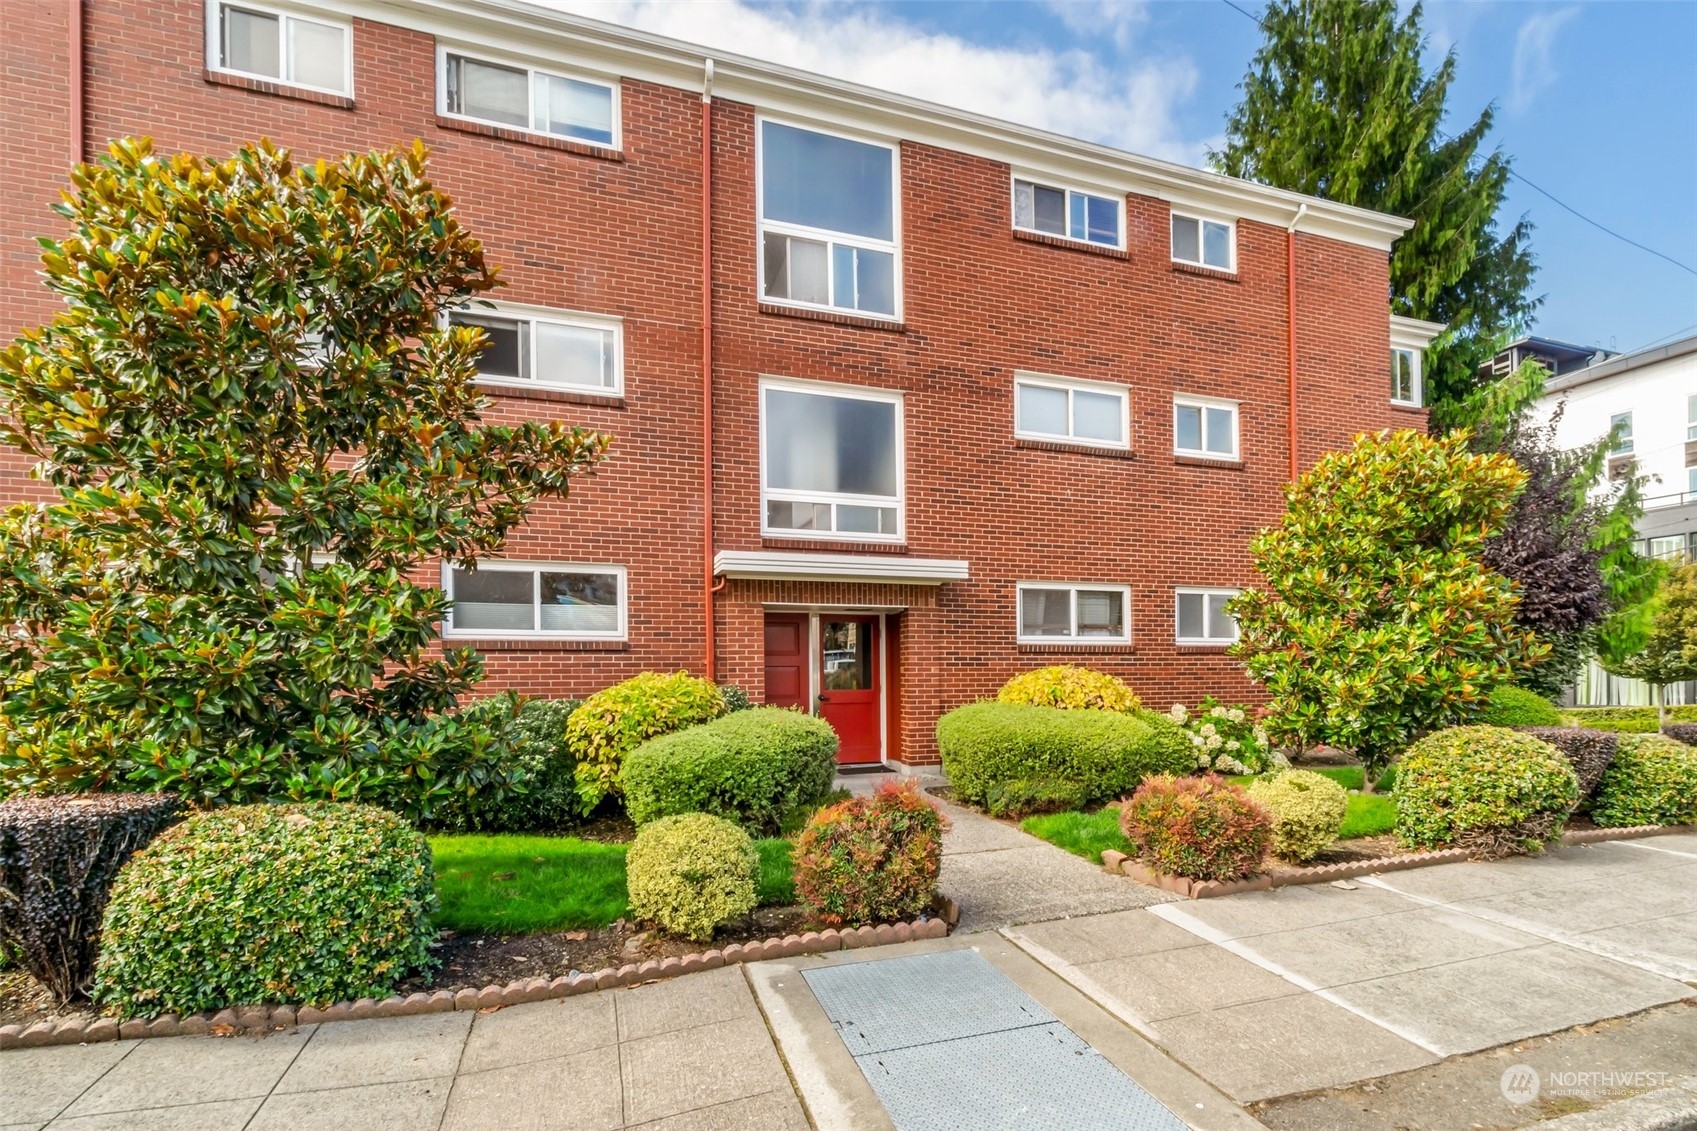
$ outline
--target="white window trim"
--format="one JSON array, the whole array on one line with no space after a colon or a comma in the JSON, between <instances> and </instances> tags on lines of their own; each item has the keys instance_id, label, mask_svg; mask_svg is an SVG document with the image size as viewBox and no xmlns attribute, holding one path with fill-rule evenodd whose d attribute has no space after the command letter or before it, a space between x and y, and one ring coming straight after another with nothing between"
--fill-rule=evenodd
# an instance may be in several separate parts
<instances>
[{"instance_id":1,"label":"white window trim","mask_svg":"<svg viewBox=\"0 0 1697 1131\"><path fill-rule=\"evenodd\" d=\"M1236 219L1189 210L1172 210L1168 224L1169 254L1172 262L1198 267L1207 270L1236 274L1238 269L1237 246L1238 223ZM1204 253L1204 234L1201 228L1202 223L1212 223L1226 226L1228 230L1228 246L1230 266L1223 268L1206 263L1201 257ZM1172 219L1186 219L1198 222L1198 259L1192 260L1179 258L1172 240Z\"/></svg>"},{"instance_id":2,"label":"white window trim","mask_svg":"<svg viewBox=\"0 0 1697 1131\"><path fill-rule=\"evenodd\" d=\"M205 16L206 64L208 69L216 72L297 89L352 99L354 95L353 41L354 37L352 24L307 14L265 2L251 3L246 0L206 0ZM279 32L279 66L284 75L273 76L240 70L222 64L222 25L223 9L228 6L277 17ZM290 19L343 30L344 55L343 68L346 90L339 90L294 81L284 76L289 68L287 25Z\"/></svg>"},{"instance_id":3,"label":"white window trim","mask_svg":"<svg viewBox=\"0 0 1697 1131\"><path fill-rule=\"evenodd\" d=\"M540 602L540 572L616 574L619 579L618 628L611 632L566 632L531 630L463 629L453 626L452 609L454 564L445 560L441 566L442 587L450 602L450 609L443 622L442 635L444 639L521 640L591 640L622 641L627 638L629 597L628 570L625 566L593 563L566 563L487 559L478 562L477 572L507 572L530 573L533 577L532 610L538 609Z\"/></svg>"},{"instance_id":4,"label":"white window trim","mask_svg":"<svg viewBox=\"0 0 1697 1131\"><path fill-rule=\"evenodd\" d=\"M1124 251L1127 245L1125 194L1107 190L1058 181L1041 174L1030 174L1014 171L1009 182L1010 223L1013 229L1051 239L1059 239L1080 246ZM1070 201L1073 193L1108 200L1115 205L1116 213L1117 241L1111 245L1063 234L1044 232L1032 227L1023 227L1017 223L1017 182L1023 182L1065 193L1064 214L1070 227Z\"/></svg>"},{"instance_id":5,"label":"white window trim","mask_svg":"<svg viewBox=\"0 0 1697 1131\"><path fill-rule=\"evenodd\" d=\"M1697 440L1697 394L1687 396L1687 430L1686 437L1687 441Z\"/></svg>"},{"instance_id":6,"label":"white window trim","mask_svg":"<svg viewBox=\"0 0 1697 1131\"><path fill-rule=\"evenodd\" d=\"M850 385L779 378L761 378L758 390L760 520L762 537L803 541L850 542L881 544L903 544L906 537L905 492L905 398L902 392ZM768 463L765 400L767 391L773 389L819 395L885 402L895 404L896 494L894 498L767 488ZM893 505L896 511L897 533L893 535L773 528L768 525L768 500L854 505L885 508Z\"/></svg>"},{"instance_id":7,"label":"white window trim","mask_svg":"<svg viewBox=\"0 0 1697 1131\"><path fill-rule=\"evenodd\" d=\"M1423 375L1423 350L1406 346L1392 346L1392 354L1406 353L1412 357L1411 371L1413 376L1413 399L1401 399L1394 395L1394 388L1391 403L1399 406L1418 408L1423 407L1424 388ZM1395 370L1393 369L1393 385L1395 378Z\"/></svg>"},{"instance_id":8,"label":"white window trim","mask_svg":"<svg viewBox=\"0 0 1697 1131\"><path fill-rule=\"evenodd\" d=\"M477 385L508 389L544 389L567 392L585 396L615 399L623 397L625 388L625 352L622 317L507 303L493 303L486 300L477 300L443 313L441 324L445 329L449 324L449 315L455 313L526 321L531 324L530 358L535 359L534 325L538 322L612 332L614 355L614 385L610 387L585 385L535 378L530 380L477 376Z\"/></svg>"},{"instance_id":9,"label":"white window trim","mask_svg":"<svg viewBox=\"0 0 1697 1131\"><path fill-rule=\"evenodd\" d=\"M1227 463L1239 462L1241 458L1241 419L1240 402L1234 400L1179 393L1173 396L1173 411L1170 422L1173 432L1173 450L1175 455ZM1202 415L1202 442L1204 446L1201 450L1179 447L1176 413L1180 406L1195 407L1205 410L1209 408L1228 408L1232 410L1232 449L1230 454L1207 450L1205 446L1208 438L1206 410Z\"/></svg>"},{"instance_id":10,"label":"white window trim","mask_svg":"<svg viewBox=\"0 0 1697 1131\"><path fill-rule=\"evenodd\" d=\"M1130 450L1130 391L1129 386L1020 370L1014 372L1014 402L1015 436L1019 438L1087 447L1120 450ZM1120 404L1121 441L1117 442L1076 436L1069 434L1074 424L1072 394L1075 390L1119 397ZM1047 433L1021 428L1020 423L1019 390L1021 386L1033 386L1065 391L1067 395L1067 418L1068 434Z\"/></svg>"},{"instance_id":11,"label":"white window trim","mask_svg":"<svg viewBox=\"0 0 1697 1131\"><path fill-rule=\"evenodd\" d=\"M899 144L886 139L819 126L811 122L760 113L755 120L755 187L756 195L755 254L757 269L757 297L759 303L796 309L825 311L844 316L894 323L902 322L904 307L902 233L901 152ZM892 241L885 241L764 218L764 157L763 130L766 122L887 149L891 152ZM894 312L889 315L826 303L818 304L768 296L766 292L764 238L767 231L892 254ZM827 292L835 289L835 273L827 255Z\"/></svg>"},{"instance_id":12,"label":"white window trim","mask_svg":"<svg viewBox=\"0 0 1697 1131\"><path fill-rule=\"evenodd\" d=\"M1613 457L1629 456L1635 454L1635 439L1633 432L1635 426L1634 413L1631 409L1622 413L1611 414L1609 428L1612 435L1615 425L1615 417L1626 417L1627 432L1624 437L1613 442L1607 454Z\"/></svg>"},{"instance_id":13,"label":"white window trim","mask_svg":"<svg viewBox=\"0 0 1697 1131\"><path fill-rule=\"evenodd\" d=\"M443 117L522 133L529 136L584 145L611 151L622 151L622 84L616 79L585 73L571 73L533 64L522 59L494 53L478 48L438 41L436 68L436 111ZM493 66L524 70L527 74L527 88L530 125L524 127L449 111L448 97L448 58L450 54ZM551 77L604 87L611 91L610 117L611 141L605 143L535 129L535 77L538 73Z\"/></svg>"},{"instance_id":14,"label":"white window trim","mask_svg":"<svg viewBox=\"0 0 1697 1131\"><path fill-rule=\"evenodd\" d=\"M1057 646L1116 644L1129 644L1131 640L1132 611L1130 586L1122 584L1081 582L1017 582L1016 587L1015 615L1016 623L1016 642L1020 644ZM1070 636L1037 635L1031 636L1021 633L1024 593L1031 590L1052 591L1064 591L1070 593ZM1078 635L1078 594L1080 590L1102 592L1119 592L1122 596L1122 633L1118 636L1098 636L1082 637Z\"/></svg>"},{"instance_id":15,"label":"white window trim","mask_svg":"<svg viewBox=\"0 0 1697 1131\"><path fill-rule=\"evenodd\" d=\"M1199 637L1185 637L1179 633L1179 601L1185 595L1199 595L1203 597L1203 627L1206 634L1208 621L1207 598L1222 595L1234 597L1240 594L1241 590L1236 588L1208 587L1177 587L1174 596L1174 627L1175 643L1182 645L1224 645L1234 643L1241 637L1233 617L1234 633L1230 638L1218 638L1206 635Z\"/></svg>"}]
</instances>

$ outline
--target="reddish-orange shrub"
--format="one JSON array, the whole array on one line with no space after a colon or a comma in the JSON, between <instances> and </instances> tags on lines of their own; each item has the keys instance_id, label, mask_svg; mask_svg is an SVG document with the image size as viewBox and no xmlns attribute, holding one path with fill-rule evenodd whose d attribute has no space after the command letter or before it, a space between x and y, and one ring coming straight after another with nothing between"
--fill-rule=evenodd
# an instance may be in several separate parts
<instances>
[{"instance_id":1,"label":"reddish-orange shrub","mask_svg":"<svg viewBox=\"0 0 1697 1131\"><path fill-rule=\"evenodd\" d=\"M1163 775L1147 779L1121 808L1121 829L1136 848L1139 860L1151 869L1164 874L1206 880L1236 880L1257 874L1270 845L1273 823L1270 814L1241 788L1216 775L1178 778Z\"/></svg>"},{"instance_id":2,"label":"reddish-orange shrub","mask_svg":"<svg viewBox=\"0 0 1697 1131\"><path fill-rule=\"evenodd\" d=\"M910 918L932 907L941 863L941 836L948 819L910 783L885 783L870 797L856 797L818 811L798 839L793 857L794 883L803 902L827 925L859 925Z\"/></svg>"}]
</instances>

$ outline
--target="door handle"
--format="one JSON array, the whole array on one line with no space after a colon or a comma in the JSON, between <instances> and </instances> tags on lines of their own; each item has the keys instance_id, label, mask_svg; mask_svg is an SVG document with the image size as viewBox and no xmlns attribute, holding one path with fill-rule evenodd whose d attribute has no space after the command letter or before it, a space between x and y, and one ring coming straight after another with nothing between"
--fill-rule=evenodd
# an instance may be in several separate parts
<instances>
[{"instance_id":1,"label":"door handle","mask_svg":"<svg viewBox=\"0 0 1697 1131\"><path fill-rule=\"evenodd\" d=\"M817 695L817 701L822 703L829 701L828 696L821 693Z\"/></svg>"}]
</instances>

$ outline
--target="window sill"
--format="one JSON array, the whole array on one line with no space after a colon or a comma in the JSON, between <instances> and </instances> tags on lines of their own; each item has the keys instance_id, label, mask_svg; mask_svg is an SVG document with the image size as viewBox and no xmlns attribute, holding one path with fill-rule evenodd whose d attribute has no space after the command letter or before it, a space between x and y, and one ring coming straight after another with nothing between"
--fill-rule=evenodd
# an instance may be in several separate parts
<instances>
[{"instance_id":1,"label":"window sill","mask_svg":"<svg viewBox=\"0 0 1697 1131\"><path fill-rule=\"evenodd\" d=\"M762 548L781 550L855 553L909 554L909 548L903 543L844 541L836 541L763 535L761 541Z\"/></svg>"},{"instance_id":2,"label":"window sill","mask_svg":"<svg viewBox=\"0 0 1697 1131\"><path fill-rule=\"evenodd\" d=\"M1131 256L1127 250L1053 235L1048 233L1035 232L1012 228L1013 237L1017 240L1113 258L1128 260Z\"/></svg>"},{"instance_id":3,"label":"window sill","mask_svg":"<svg viewBox=\"0 0 1697 1131\"><path fill-rule=\"evenodd\" d=\"M1394 411L1402 413L1423 415L1427 413L1427 407L1400 402L1391 401L1388 406Z\"/></svg>"},{"instance_id":4,"label":"window sill","mask_svg":"<svg viewBox=\"0 0 1697 1131\"><path fill-rule=\"evenodd\" d=\"M1225 282L1238 283L1240 280L1237 272L1175 260L1171 262L1171 268L1174 272L1216 279Z\"/></svg>"},{"instance_id":5,"label":"window sill","mask_svg":"<svg viewBox=\"0 0 1697 1131\"><path fill-rule=\"evenodd\" d=\"M1176 465L1185 466L1205 467L1226 470L1244 470L1244 464L1240 458L1219 458L1182 454L1175 454L1173 460Z\"/></svg>"},{"instance_id":6,"label":"window sill","mask_svg":"<svg viewBox=\"0 0 1697 1131\"><path fill-rule=\"evenodd\" d=\"M1059 440L1040 440L1021 437L1015 437L1014 444L1015 449L1022 449L1061 452L1114 459L1135 459L1135 454L1130 448L1113 448Z\"/></svg>"},{"instance_id":7,"label":"window sill","mask_svg":"<svg viewBox=\"0 0 1697 1131\"><path fill-rule=\"evenodd\" d=\"M626 158L621 151L591 143L445 115L437 114L435 118L436 125L440 128L531 146L616 162L623 162Z\"/></svg>"},{"instance_id":8,"label":"window sill","mask_svg":"<svg viewBox=\"0 0 1697 1131\"><path fill-rule=\"evenodd\" d=\"M625 640L582 640L444 637L444 649L469 648L479 652L621 652L629 650L629 642Z\"/></svg>"},{"instance_id":9,"label":"window sill","mask_svg":"<svg viewBox=\"0 0 1697 1131\"><path fill-rule=\"evenodd\" d=\"M209 84L225 86L347 110L355 109L355 101L351 97L304 88L281 82L254 78L206 68L203 72L204 79Z\"/></svg>"},{"instance_id":10,"label":"window sill","mask_svg":"<svg viewBox=\"0 0 1697 1131\"><path fill-rule=\"evenodd\" d=\"M1132 654L1136 651L1132 642L1111 642L1095 643L1073 642L1057 643L1017 643L1018 654Z\"/></svg>"},{"instance_id":11,"label":"window sill","mask_svg":"<svg viewBox=\"0 0 1697 1131\"><path fill-rule=\"evenodd\" d=\"M1224 654L1229 650L1234 642L1209 643L1199 642L1176 642L1175 651L1179 654Z\"/></svg>"},{"instance_id":12,"label":"window sill","mask_svg":"<svg viewBox=\"0 0 1697 1131\"><path fill-rule=\"evenodd\" d=\"M762 301L758 305L758 310L762 314L826 322L840 325L866 328L906 334L906 325L900 321L850 314L829 310L790 306Z\"/></svg>"},{"instance_id":13,"label":"window sill","mask_svg":"<svg viewBox=\"0 0 1697 1131\"><path fill-rule=\"evenodd\" d=\"M539 386L532 388L514 385L479 382L478 386L487 397L574 404L619 409L626 409L626 401L623 395L615 394L604 395L553 387Z\"/></svg>"}]
</instances>

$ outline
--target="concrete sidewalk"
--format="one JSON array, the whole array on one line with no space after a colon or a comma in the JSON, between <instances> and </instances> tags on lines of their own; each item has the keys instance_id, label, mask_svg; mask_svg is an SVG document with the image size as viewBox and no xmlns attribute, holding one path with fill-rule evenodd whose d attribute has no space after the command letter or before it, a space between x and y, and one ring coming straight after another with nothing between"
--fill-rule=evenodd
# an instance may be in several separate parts
<instances>
[{"instance_id":1,"label":"concrete sidewalk","mask_svg":"<svg viewBox=\"0 0 1697 1131\"><path fill-rule=\"evenodd\" d=\"M1697 836L1681 835L1554 850L1547 857L1443 866L1328 886L1288 888L1013 929L1007 937L1241 1103L1338 1086L1435 1064L1438 1060L1690 998L1697 975ZM1644 1068L1679 1073L1690 1067L1670 1064Z\"/></svg>"},{"instance_id":2,"label":"concrete sidewalk","mask_svg":"<svg viewBox=\"0 0 1697 1131\"><path fill-rule=\"evenodd\" d=\"M95 1131L257 1131L325 1125L347 1131L483 1131L569 1128L594 1131L641 1127L662 1131L805 1131L808 1126L741 969L724 968L675 980L480 1013L469 1011L329 1024L258 1038L184 1037L11 1051L0 1055L0 1126Z\"/></svg>"}]
</instances>

